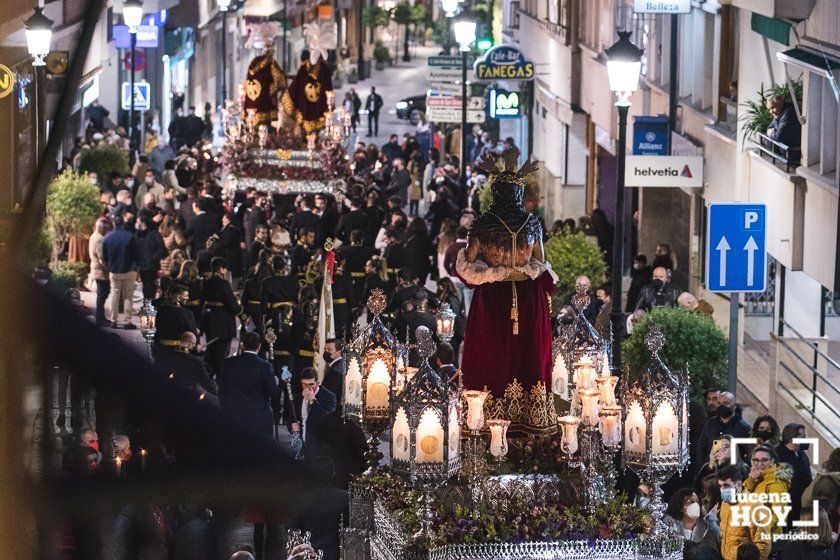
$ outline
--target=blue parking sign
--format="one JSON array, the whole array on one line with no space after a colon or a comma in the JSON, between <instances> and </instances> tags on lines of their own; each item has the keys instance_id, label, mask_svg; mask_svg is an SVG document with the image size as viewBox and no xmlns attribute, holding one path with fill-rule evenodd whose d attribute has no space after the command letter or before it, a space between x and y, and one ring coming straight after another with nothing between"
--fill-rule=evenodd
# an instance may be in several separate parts
<instances>
[{"instance_id":1,"label":"blue parking sign","mask_svg":"<svg viewBox=\"0 0 840 560\"><path fill-rule=\"evenodd\" d=\"M717 292L762 292L766 286L766 206L762 204L728 203L714 203L709 205L706 256L706 283L708 291Z\"/></svg>"}]
</instances>

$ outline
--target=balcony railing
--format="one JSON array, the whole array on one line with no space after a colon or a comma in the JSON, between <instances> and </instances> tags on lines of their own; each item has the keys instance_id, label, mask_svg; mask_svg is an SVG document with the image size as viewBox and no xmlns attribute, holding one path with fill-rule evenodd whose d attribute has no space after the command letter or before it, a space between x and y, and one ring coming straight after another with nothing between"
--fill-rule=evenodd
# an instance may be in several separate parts
<instances>
[{"instance_id":1,"label":"balcony railing","mask_svg":"<svg viewBox=\"0 0 840 560\"><path fill-rule=\"evenodd\" d=\"M773 161L778 165L784 166L788 173L800 165L801 159L801 148L789 146L774 140L765 134L759 133L755 133L759 140L753 142L758 149L762 157L767 157Z\"/></svg>"}]
</instances>

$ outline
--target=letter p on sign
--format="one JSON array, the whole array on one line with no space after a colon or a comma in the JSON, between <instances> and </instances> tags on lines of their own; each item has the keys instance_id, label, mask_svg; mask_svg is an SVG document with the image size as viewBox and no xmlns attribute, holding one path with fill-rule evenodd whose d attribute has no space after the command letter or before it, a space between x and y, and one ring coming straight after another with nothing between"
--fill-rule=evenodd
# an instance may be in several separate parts
<instances>
[{"instance_id":1,"label":"letter p on sign","mask_svg":"<svg viewBox=\"0 0 840 560\"><path fill-rule=\"evenodd\" d=\"M758 212L754 211L746 211L743 213L744 221L744 229L747 230L751 229L752 225L759 221L759 216Z\"/></svg>"}]
</instances>

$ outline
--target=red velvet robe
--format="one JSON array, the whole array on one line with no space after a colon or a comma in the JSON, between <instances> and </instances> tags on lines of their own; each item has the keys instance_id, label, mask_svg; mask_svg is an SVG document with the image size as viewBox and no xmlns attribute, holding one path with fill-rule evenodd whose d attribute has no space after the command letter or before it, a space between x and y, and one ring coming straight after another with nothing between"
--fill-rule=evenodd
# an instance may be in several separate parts
<instances>
[{"instance_id":1,"label":"red velvet robe","mask_svg":"<svg viewBox=\"0 0 840 560\"><path fill-rule=\"evenodd\" d=\"M462 371L464 388L482 390L486 386L495 397L501 397L509 383L517 378L526 391L540 380L550 388L552 367L551 346L552 338L549 305L549 299L554 290L554 282L549 272L544 272L535 280L516 281L519 312L519 335L513 335L510 313L512 301L512 289L509 281L487 283L473 286L466 282L467 287L474 287L474 294L470 308L463 345Z\"/></svg>"}]
</instances>

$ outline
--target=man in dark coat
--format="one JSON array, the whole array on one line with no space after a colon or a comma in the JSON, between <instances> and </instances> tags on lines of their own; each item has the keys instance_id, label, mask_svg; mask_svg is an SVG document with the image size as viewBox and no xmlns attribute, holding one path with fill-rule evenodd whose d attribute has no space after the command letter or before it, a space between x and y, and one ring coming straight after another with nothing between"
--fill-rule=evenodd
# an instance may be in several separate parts
<instances>
[{"instance_id":1,"label":"man in dark coat","mask_svg":"<svg viewBox=\"0 0 840 560\"><path fill-rule=\"evenodd\" d=\"M217 386L210 378L203 359L191 353L197 346L197 337L193 332L185 331L179 338L179 344L170 352L165 353L156 363L161 368L168 372L170 380L188 389L195 389L203 393L217 394Z\"/></svg>"},{"instance_id":2,"label":"man in dark coat","mask_svg":"<svg viewBox=\"0 0 840 560\"><path fill-rule=\"evenodd\" d=\"M280 393L279 380L274 374L271 364L258 355L262 339L259 334L252 332L244 335L242 341L244 350L242 354L225 360L222 367L219 380L219 396L221 408L246 426L270 438L273 436L274 416L271 405L271 399Z\"/></svg>"},{"instance_id":3,"label":"man in dark coat","mask_svg":"<svg viewBox=\"0 0 840 560\"><path fill-rule=\"evenodd\" d=\"M308 367L301 372L301 395L295 397L295 408L298 413L299 422L292 422L290 427L293 432L300 432L304 442L306 456L311 457L317 456L320 443L318 436L320 421L326 416L336 410L337 402L335 394L317 383L317 373L314 368Z\"/></svg>"},{"instance_id":4,"label":"man in dark coat","mask_svg":"<svg viewBox=\"0 0 840 560\"><path fill-rule=\"evenodd\" d=\"M767 130L767 135L773 140L794 149L795 153L791 154L794 158L798 158L801 144L801 124L791 103L787 103L780 97L775 95L768 98L766 102L766 106L773 116L770 124Z\"/></svg>"},{"instance_id":5,"label":"man in dark coat","mask_svg":"<svg viewBox=\"0 0 840 560\"><path fill-rule=\"evenodd\" d=\"M404 157L404 153L402 148L399 143L399 136L396 134L391 134L387 143L383 144L379 151L387 157L389 162L393 162L395 159Z\"/></svg>"},{"instance_id":6,"label":"man in dark coat","mask_svg":"<svg viewBox=\"0 0 840 560\"><path fill-rule=\"evenodd\" d=\"M708 462L713 442L723 435L727 434L733 437L747 437L750 432L750 425L743 420L741 407L735 403L735 396L729 392L721 392L718 398L718 404L717 415L709 417L698 440L693 463L697 465L701 465ZM741 453L743 456L746 449L742 447Z\"/></svg>"},{"instance_id":7,"label":"man in dark coat","mask_svg":"<svg viewBox=\"0 0 840 560\"><path fill-rule=\"evenodd\" d=\"M188 114L185 119L185 141L190 147L194 147L203 137L205 130L205 123L196 113L195 106L190 106Z\"/></svg>"},{"instance_id":8,"label":"man in dark coat","mask_svg":"<svg viewBox=\"0 0 840 560\"><path fill-rule=\"evenodd\" d=\"M193 201L193 209L194 217L185 232L185 236L191 240L191 257L195 258L199 251L205 248L207 239L212 235L216 233L216 226L215 221L212 215L208 213L206 200L202 198L198 198Z\"/></svg>"},{"instance_id":9,"label":"man in dark coat","mask_svg":"<svg viewBox=\"0 0 840 560\"><path fill-rule=\"evenodd\" d=\"M393 173L390 181L383 194L390 196L399 196L403 204L408 200L408 189L411 183L411 177L406 168L404 161L400 158L393 159Z\"/></svg>"},{"instance_id":10,"label":"man in dark coat","mask_svg":"<svg viewBox=\"0 0 840 560\"><path fill-rule=\"evenodd\" d=\"M344 270L346 275L349 275L351 282L351 307L354 309L364 304L365 266L368 261L376 252L372 247L367 247L363 245L364 231L357 229L350 232L350 243L341 246L338 250L344 261Z\"/></svg>"},{"instance_id":11,"label":"man in dark coat","mask_svg":"<svg viewBox=\"0 0 840 560\"><path fill-rule=\"evenodd\" d=\"M344 348L343 340L336 338L328 338L325 343L324 353L323 357L326 364L326 368L321 385L322 387L327 389L335 395L338 403L342 401L343 386L346 367L342 352Z\"/></svg>"},{"instance_id":12,"label":"man in dark coat","mask_svg":"<svg viewBox=\"0 0 840 560\"><path fill-rule=\"evenodd\" d=\"M229 354L231 342L236 336L236 317L242 313L242 308L226 278L229 271L229 264L224 258L214 257L211 262L213 275L203 282L202 301L205 311L203 319L203 328L207 341L207 350L206 355L207 361L214 374L218 375L224 360Z\"/></svg>"},{"instance_id":13,"label":"man in dark coat","mask_svg":"<svg viewBox=\"0 0 840 560\"><path fill-rule=\"evenodd\" d=\"M682 293L680 289L670 282L670 274L668 270L663 267L658 267L653 270L653 281L642 289L636 304L636 309L642 309L649 312L653 307L666 306L673 307L677 306L679 296Z\"/></svg>"},{"instance_id":14,"label":"man in dark coat","mask_svg":"<svg viewBox=\"0 0 840 560\"><path fill-rule=\"evenodd\" d=\"M314 203L313 198L306 196L301 199L301 207L299 211L293 215L290 221L290 232L294 240L299 240L305 228L311 229L318 237L320 230L320 218L312 210Z\"/></svg>"},{"instance_id":15,"label":"man in dark coat","mask_svg":"<svg viewBox=\"0 0 840 560\"><path fill-rule=\"evenodd\" d=\"M136 234L137 260L136 264L142 284L143 298L150 300L155 299L157 288L157 280L161 267L161 260L166 257L168 253L161 235L153 225L151 219L147 216L140 216L138 224L138 230Z\"/></svg>"},{"instance_id":16,"label":"man in dark coat","mask_svg":"<svg viewBox=\"0 0 840 560\"><path fill-rule=\"evenodd\" d=\"M575 291L567 295L564 300L564 306L571 306L573 298L578 291L582 291L589 296L589 302L587 306L583 311L584 316L590 324L594 326L600 309L600 303L591 290L591 281L587 276L583 275L576 278L575 283Z\"/></svg>"},{"instance_id":17,"label":"man in dark coat","mask_svg":"<svg viewBox=\"0 0 840 560\"><path fill-rule=\"evenodd\" d=\"M231 267L231 271L234 278L240 278L242 275L242 251L241 247L242 239L242 235L240 231L232 221L232 215L225 213L222 216L222 228L219 234L219 249L220 255L227 259Z\"/></svg>"},{"instance_id":18,"label":"man in dark coat","mask_svg":"<svg viewBox=\"0 0 840 560\"><path fill-rule=\"evenodd\" d=\"M306 226L300 231L300 235L296 245L291 252L292 273L301 279L305 274L307 266L315 253L314 248L316 234L314 230Z\"/></svg>"},{"instance_id":19,"label":"man in dark coat","mask_svg":"<svg viewBox=\"0 0 840 560\"><path fill-rule=\"evenodd\" d=\"M350 211L342 215L339 220L336 229L336 237L344 243L348 242L353 231L358 230L365 232L369 230L368 215L362 209L362 201L359 199L352 199L351 204ZM362 242L366 242L363 238Z\"/></svg>"},{"instance_id":20,"label":"man in dark coat","mask_svg":"<svg viewBox=\"0 0 840 560\"><path fill-rule=\"evenodd\" d=\"M156 330L152 352L156 363L164 355L179 347L183 333L187 331L197 335L197 330L194 313L183 306L189 301L190 294L187 286L173 282L169 288L167 297L157 310L156 322Z\"/></svg>"},{"instance_id":21,"label":"man in dark coat","mask_svg":"<svg viewBox=\"0 0 840 560\"><path fill-rule=\"evenodd\" d=\"M377 136L379 128L379 114L384 102L381 96L376 93L375 87L371 87L371 92L367 98L366 97L365 107L368 113L368 131L367 136Z\"/></svg>"}]
</instances>

